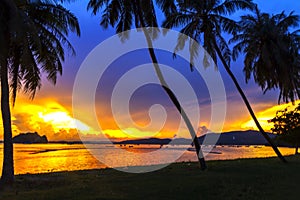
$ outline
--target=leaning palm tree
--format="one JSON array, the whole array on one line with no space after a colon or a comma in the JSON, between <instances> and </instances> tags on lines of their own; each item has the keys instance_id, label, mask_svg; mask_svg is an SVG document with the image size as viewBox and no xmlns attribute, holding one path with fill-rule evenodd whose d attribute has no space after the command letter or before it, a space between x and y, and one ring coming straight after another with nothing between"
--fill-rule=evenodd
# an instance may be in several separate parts
<instances>
[{"instance_id":1,"label":"leaning palm tree","mask_svg":"<svg viewBox=\"0 0 300 200\"><path fill-rule=\"evenodd\" d=\"M256 83L261 87L264 92L274 89L279 89L280 92L278 102L279 104L283 100L284 102L295 101L295 99L300 98L300 62L299 49L300 39L299 30L292 32L289 31L298 27L299 25L300 16L294 14L293 12L287 15L283 12L275 15L271 15L267 13L263 13L256 7L254 15L246 15L241 17L241 21L239 23L239 33L232 38L230 42L237 42L233 50L233 57L235 60L240 53L245 54L244 61L244 71L246 78L246 82L250 80L252 73Z\"/></svg>"},{"instance_id":2,"label":"leaning palm tree","mask_svg":"<svg viewBox=\"0 0 300 200\"><path fill-rule=\"evenodd\" d=\"M195 146L198 159L202 170L207 169L202 150L195 131L185 111L178 100L175 95L170 89L167 83L164 78L161 70L158 63L159 63L154 50L152 41L157 35L156 29L153 29L153 27L158 27L158 24L153 0L90 0L88 5L88 9L91 9L95 16L98 12L102 12L101 26L106 28L110 25L116 28L116 32L120 34L122 40L126 39L127 35L122 34L122 33L131 29L134 23L136 28L142 28L142 30L146 39L148 47L148 51L157 75L163 88L181 115L184 120L192 138ZM173 0L156 0L155 2L162 11L167 15L177 10Z\"/></svg>"},{"instance_id":3,"label":"leaning palm tree","mask_svg":"<svg viewBox=\"0 0 300 200\"><path fill-rule=\"evenodd\" d=\"M252 117L261 133L272 147L278 156L282 161L286 162L284 158L267 133L264 131L256 117L254 112L247 98L230 68L231 56L231 51L225 39L222 34L224 32L231 34L235 34L237 30L237 25L235 21L225 16L235 13L239 9L248 9L253 10L255 6L252 2L252 0L227 0L223 1L219 0L177 0L178 11L167 16L167 17L163 24L164 28L183 27L180 32L203 44L204 47L217 65L217 56L220 59L226 71L233 81L245 104L251 116ZM175 48L175 52L183 48L183 44L182 40L187 40L184 38L178 38L181 40ZM196 52L191 52L191 60L195 56Z\"/></svg>"},{"instance_id":4,"label":"leaning palm tree","mask_svg":"<svg viewBox=\"0 0 300 200\"><path fill-rule=\"evenodd\" d=\"M29 94L31 98L34 98L36 92L41 86L41 73L47 74L47 78L55 85L58 74L62 74L62 63L65 57L65 46L75 54L74 50L67 38L68 32L75 32L79 37L80 31L78 21L74 15L63 7L53 1L44 1L40 0L30 1L26 0L10 1L5 1L1 2L5 9L3 15L0 16L1 28L0 32L1 48L0 54L1 80L1 108L4 132L4 153L1 183L12 183L14 180L13 150L11 122L10 103L9 94L11 90L13 105L16 100L17 92L21 90Z\"/></svg>"}]
</instances>

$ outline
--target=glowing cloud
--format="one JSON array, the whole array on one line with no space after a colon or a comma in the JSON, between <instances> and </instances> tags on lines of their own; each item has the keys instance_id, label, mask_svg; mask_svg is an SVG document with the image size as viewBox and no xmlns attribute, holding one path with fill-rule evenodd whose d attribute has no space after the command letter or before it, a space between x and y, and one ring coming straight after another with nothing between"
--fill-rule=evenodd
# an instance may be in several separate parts
<instances>
[{"instance_id":1,"label":"glowing cloud","mask_svg":"<svg viewBox=\"0 0 300 200\"><path fill-rule=\"evenodd\" d=\"M13 135L17 135L21 132L31 132L36 131L40 134L47 136L49 140L79 140L78 132L80 134L95 133L94 129L90 127L85 123L77 119L72 118L70 112L63 106L52 99L39 99L39 101L30 101L26 99L19 99L18 103L12 110L12 123ZM1 125L0 130L0 137L2 137L3 129Z\"/></svg>"},{"instance_id":2,"label":"glowing cloud","mask_svg":"<svg viewBox=\"0 0 300 200\"><path fill-rule=\"evenodd\" d=\"M267 131L271 131L269 130L274 126L270 123L267 121L275 117L276 113L278 110L282 110L288 107L289 109L293 109L294 107L300 103L300 100L297 100L294 105L292 103L284 104L273 106L263 111L257 113L256 115L263 128ZM252 119L242 123L241 126L242 129L255 129L257 130L256 126L253 120Z\"/></svg>"}]
</instances>

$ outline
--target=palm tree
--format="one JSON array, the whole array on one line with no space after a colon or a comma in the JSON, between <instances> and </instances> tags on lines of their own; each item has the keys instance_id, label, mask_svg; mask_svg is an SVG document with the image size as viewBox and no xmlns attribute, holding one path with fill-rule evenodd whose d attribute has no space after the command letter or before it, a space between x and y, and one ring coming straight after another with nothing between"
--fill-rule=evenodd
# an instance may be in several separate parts
<instances>
[{"instance_id":1,"label":"palm tree","mask_svg":"<svg viewBox=\"0 0 300 200\"><path fill-rule=\"evenodd\" d=\"M4 12L0 15L1 28L0 32L1 48L0 54L1 78L1 108L4 131L4 154L1 182L6 184L14 182L13 148L11 124L10 102L9 95L11 89L13 106L14 105L18 91L22 90L30 95L31 98L34 98L36 92L41 86L41 73L47 74L47 79L54 84L56 83L57 74L62 74L62 62L65 58L64 51L65 46L75 54L74 50L67 38L68 32L75 32L79 37L80 31L78 21L74 15L60 5L50 1L38 1L40 0L31 1L25 0L11 1L6 0L1 2Z\"/></svg>"},{"instance_id":2,"label":"palm tree","mask_svg":"<svg viewBox=\"0 0 300 200\"><path fill-rule=\"evenodd\" d=\"M154 50L152 41L157 35L156 29L151 28L154 27L158 27L158 23L156 18L156 14L153 0L90 0L88 5L88 9L91 9L94 15L101 11L102 13L101 26L107 28L110 24L112 27L116 27L116 32L120 34L122 40L126 39L126 35L122 34L122 32L129 30L134 24L136 28L142 28L145 37L147 42L149 55L150 55L152 62L161 85L181 115L185 122L192 138L195 146L198 159L202 170L204 170L207 168L200 144L196 135L196 133L186 113L178 100L175 95L170 89L164 78L159 66L157 58ZM167 15L177 10L173 0L156 0L156 3L163 12Z\"/></svg>"},{"instance_id":3,"label":"palm tree","mask_svg":"<svg viewBox=\"0 0 300 200\"><path fill-rule=\"evenodd\" d=\"M239 23L239 34L237 34L232 38L230 42L237 42L233 50L234 60L241 53L245 54L244 63L244 71L246 78L246 82L250 80L252 73L256 83L266 92L272 89L279 89L280 92L278 100L278 104L282 100L286 102L292 101L293 102L298 98L300 98L300 68L299 45L300 39L299 30L292 32L288 31L299 26L300 17L292 12L288 16L284 12L274 15L263 13L256 7L254 15L246 15L241 17L241 21Z\"/></svg>"},{"instance_id":4,"label":"palm tree","mask_svg":"<svg viewBox=\"0 0 300 200\"><path fill-rule=\"evenodd\" d=\"M234 34L237 30L237 23L225 16L235 13L239 9L248 9L253 10L255 6L252 2L252 0L227 0L223 1L219 0L177 0L178 11L167 16L167 17L163 24L164 28L183 27L180 32L203 44L204 47L211 57L217 64L217 56L220 59L226 71L233 81L245 104L251 116L252 117L261 133L272 147L278 156L282 161L286 162L284 158L269 136L265 132L258 121L252 108L246 96L240 86L236 78L230 69L231 52L225 39L222 34L224 31L230 34ZM175 49L175 53L182 48L182 40ZM191 59L194 56L195 52L191 52Z\"/></svg>"}]
</instances>

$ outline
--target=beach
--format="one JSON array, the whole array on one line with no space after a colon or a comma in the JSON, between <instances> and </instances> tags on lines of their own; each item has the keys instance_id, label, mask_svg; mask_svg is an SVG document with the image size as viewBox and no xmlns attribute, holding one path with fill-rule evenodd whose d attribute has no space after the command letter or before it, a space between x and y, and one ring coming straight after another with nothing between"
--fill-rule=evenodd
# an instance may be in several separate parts
<instances>
[{"instance_id":1,"label":"beach","mask_svg":"<svg viewBox=\"0 0 300 200\"><path fill-rule=\"evenodd\" d=\"M16 176L16 181L13 188L1 189L0 196L0 200L23 199L21 200L43 199L47 200L54 199L144 199L219 199L228 200L237 199L241 200L248 199L281 199L286 196L289 200L299 199L298 188L297 184L300 179L299 167L300 165L300 156L287 156L288 164L281 163L278 158L254 159L241 159L228 161L208 161L208 170L204 171L200 170L198 163L191 162L176 163L157 171L144 174L133 174L121 172L113 169L83 170L79 171L21 175Z\"/></svg>"},{"instance_id":2,"label":"beach","mask_svg":"<svg viewBox=\"0 0 300 200\"><path fill-rule=\"evenodd\" d=\"M125 168L129 166L144 166L181 162L197 161L197 157L195 151L188 151L186 150L192 146L188 145L165 145L161 148L160 145L130 145L124 146L108 144L95 144L87 146L87 147L81 144L75 144L71 145L67 144L14 144L14 153L15 174L32 174L53 172L66 171L86 170L89 169L100 169L110 167L114 167ZM262 158L276 156L271 147L263 146L202 146L206 160L223 160L243 158ZM279 148L283 155L289 155L294 154L294 148ZM2 164L2 145L0 148L0 161ZM1 164L0 171L2 166Z\"/></svg>"}]
</instances>

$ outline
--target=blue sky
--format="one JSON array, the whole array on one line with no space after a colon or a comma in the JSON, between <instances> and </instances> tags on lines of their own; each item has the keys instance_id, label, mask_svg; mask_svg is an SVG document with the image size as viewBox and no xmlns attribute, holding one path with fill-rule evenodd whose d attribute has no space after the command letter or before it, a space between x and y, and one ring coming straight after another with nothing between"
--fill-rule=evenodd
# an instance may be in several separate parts
<instances>
[{"instance_id":1,"label":"blue sky","mask_svg":"<svg viewBox=\"0 0 300 200\"><path fill-rule=\"evenodd\" d=\"M89 52L101 42L115 34L115 31L111 28L105 30L99 25L101 16L100 15L94 16L90 13L92 12L86 10L87 1L76 1L73 3L65 5L69 9L78 17L80 24L82 33L80 39L72 35L71 34L70 39L76 50L77 54L75 57L67 57L65 64L63 77L60 77L58 84L61 84L65 87L71 88L76 74L79 67L82 62ZM288 13L294 11L300 14L300 1L290 0L284 0L286 1L278 0L253 0L258 4L260 9L264 12L274 13L278 13L282 11L286 11ZM244 77L242 73L242 64L240 61L232 64L232 68L235 74L244 88L250 91L255 90L256 86L251 81L248 85L244 84ZM229 93L233 92L234 88L233 89L230 79L226 75L222 69L220 68L221 73ZM275 95L270 93L267 97L262 97L264 101L267 98L273 100ZM232 17L236 19L236 17L243 13L239 12ZM275 94L278 92L274 92Z\"/></svg>"},{"instance_id":2,"label":"blue sky","mask_svg":"<svg viewBox=\"0 0 300 200\"><path fill-rule=\"evenodd\" d=\"M68 9L76 15L79 21L81 29L81 37L79 38L71 34L69 38L76 51L76 56L67 56L64 66L63 76L59 77L56 86L53 86L44 80L42 89L38 92L36 97L32 104L43 104L43 99L53 99L72 114L72 92L74 80L79 67L90 51L103 41L116 34L112 27L105 30L99 25L101 17L100 15L94 16L86 9L88 1L76 1L65 5ZM98 87L96 98L96 102L104 102L109 103L109 94L112 90L114 84L122 74L133 67L150 61L147 51L138 51L133 53L127 57L120 57L111 66L111 72L107 72L108 76L104 77L105 84ZM243 65L241 57L237 62L232 63L231 68L245 92L255 111L261 112L277 104L278 91L270 91L263 95L261 89L252 80L246 85L242 69ZM227 97L227 108L228 110L226 118L227 130L237 129L240 127L231 125L237 123L242 119L249 120L250 118L244 105L231 80L221 65L219 68L225 86ZM131 112L137 112L141 110L146 110L154 103L160 103L170 106L170 102L164 93L159 87L153 85L141 88L135 93L132 101ZM300 1L292 0L254 0L262 11L276 14L284 11L288 13L294 11L300 15ZM203 108L202 112L209 117L210 111L207 88L201 79L198 79L192 74L187 77L201 92L197 93L199 102ZM158 57L160 62L170 65L187 74L190 68L180 68L180 66L187 65L181 60L173 61L170 53L163 52L159 52ZM238 12L231 18L238 20L239 16L244 13ZM107 111L103 113L99 112L98 117L111 114ZM171 120L178 120L178 115L173 113ZM159 19L162 20L162 16L159 12ZM147 94L151 94L155 93L155 97Z\"/></svg>"}]
</instances>

